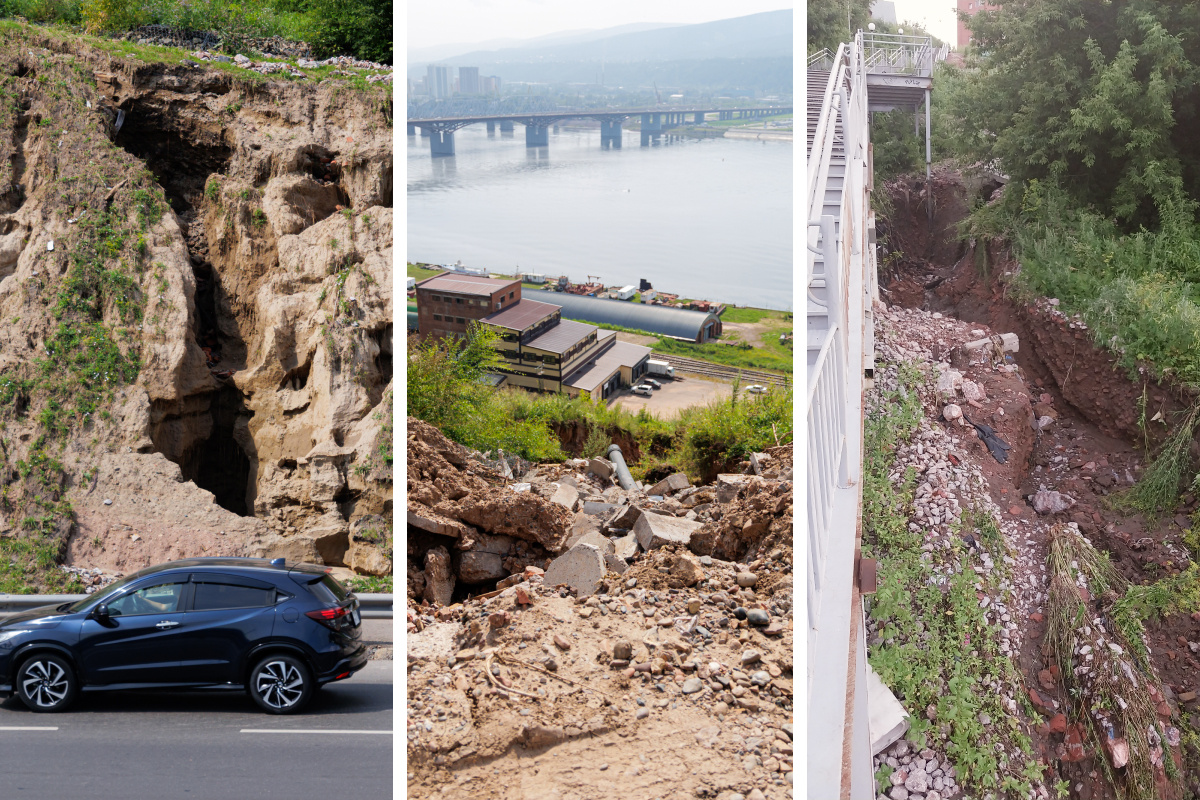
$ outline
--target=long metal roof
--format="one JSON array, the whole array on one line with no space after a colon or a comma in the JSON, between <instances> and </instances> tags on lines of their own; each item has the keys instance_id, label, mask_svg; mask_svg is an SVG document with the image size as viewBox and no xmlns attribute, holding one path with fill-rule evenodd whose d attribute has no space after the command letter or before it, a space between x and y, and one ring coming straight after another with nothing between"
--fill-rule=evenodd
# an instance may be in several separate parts
<instances>
[{"instance_id":1,"label":"long metal roof","mask_svg":"<svg viewBox=\"0 0 1200 800\"><path fill-rule=\"evenodd\" d=\"M564 319L571 319L598 324L614 325L691 341L695 341L707 323L720 319L712 313L623 301L596 298L557 292L543 292L546 301L563 307L562 315Z\"/></svg>"},{"instance_id":2,"label":"long metal roof","mask_svg":"<svg viewBox=\"0 0 1200 800\"><path fill-rule=\"evenodd\" d=\"M550 316L559 310L559 306L534 300L522 299L516 304L483 318L482 322L518 331L522 331Z\"/></svg>"},{"instance_id":3,"label":"long metal roof","mask_svg":"<svg viewBox=\"0 0 1200 800\"><path fill-rule=\"evenodd\" d=\"M427 279L417 284L420 289L437 290L487 296L501 288L520 281L514 279L502 280L447 272Z\"/></svg>"},{"instance_id":4,"label":"long metal roof","mask_svg":"<svg viewBox=\"0 0 1200 800\"><path fill-rule=\"evenodd\" d=\"M597 330L595 326L567 320L561 320L558 324L554 325L544 334L527 343L525 347L538 349L561 354Z\"/></svg>"},{"instance_id":5,"label":"long metal roof","mask_svg":"<svg viewBox=\"0 0 1200 800\"><path fill-rule=\"evenodd\" d=\"M602 384L620 367L635 367L640 361L651 353L651 348L626 342L617 341L596 360L583 365L562 381L567 385L590 392Z\"/></svg>"}]
</instances>

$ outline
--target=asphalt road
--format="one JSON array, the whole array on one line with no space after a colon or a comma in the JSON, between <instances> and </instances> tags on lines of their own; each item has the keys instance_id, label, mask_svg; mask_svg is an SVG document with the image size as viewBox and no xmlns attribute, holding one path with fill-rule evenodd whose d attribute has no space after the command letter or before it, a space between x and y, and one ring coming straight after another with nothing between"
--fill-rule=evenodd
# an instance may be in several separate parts
<instances>
[{"instance_id":1,"label":"asphalt road","mask_svg":"<svg viewBox=\"0 0 1200 800\"><path fill-rule=\"evenodd\" d=\"M202 693L128 692L82 694L71 710L53 715L29 712L15 697L0 701L0 798L7 800L60 800L67 798L146 800L193 798L200 800L247 800L253 798L388 800L393 797L393 682L392 661L373 661L354 676L321 689L303 714L282 717L263 714L243 692Z\"/></svg>"}]
</instances>

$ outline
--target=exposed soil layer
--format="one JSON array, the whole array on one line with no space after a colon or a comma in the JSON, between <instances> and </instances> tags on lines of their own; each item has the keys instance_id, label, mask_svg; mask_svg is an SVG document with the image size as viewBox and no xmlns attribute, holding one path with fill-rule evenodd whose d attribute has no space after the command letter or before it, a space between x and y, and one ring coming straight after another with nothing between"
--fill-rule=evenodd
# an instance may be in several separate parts
<instances>
[{"instance_id":1,"label":"exposed soil layer","mask_svg":"<svg viewBox=\"0 0 1200 800\"><path fill-rule=\"evenodd\" d=\"M1190 560L1183 541L1198 499L1185 493L1179 508L1151 519L1113 509L1113 495L1130 487L1144 470L1146 440L1152 448L1171 431L1166 425L1138 423L1160 412L1167 421L1194 402L1184 391L1140 375L1133 380L1110 353L1095 346L1086 324L1059 311L1053 298L1022 302L1004 281L1018 266L1002 242L987 249L956 240L954 229L977 192L988 198L996 185L968 187L957 173L941 171L933 179L935 223L929 227L923 183L900 179L887 187L896 209L885 228L891 252L880 280L891 304L935 312L985 326L996 333L1017 333L1020 351L1002 356L1019 367L1013 386L987 385L988 396L1020 395L1028 398L1020 414L1006 407L1007 424L989 420L1019 456L987 470L994 499L1007 519L1029 521L1030 561L1045 565L1048 552L1046 526L1027 499L1040 489L1062 492L1076 501L1070 509L1052 516L1058 522L1074 521L1095 547L1107 553L1119 572L1134 584L1150 583L1185 568ZM1200 615L1179 615L1147 625L1152 664L1164 683L1175 726L1200 711L1195 694L1200 687ZM1043 723L1035 728L1035 745L1051 771L1047 785L1061 777L1070 781L1072 798L1116 797L1114 789L1105 782L1102 755L1089 747L1082 758L1065 747L1063 733ZM1044 643L1044 607L1023 618L1019 662L1027 685L1063 710L1071 707L1071 699L1048 670L1051 665ZM954 343L934 357L955 363ZM1200 774L1186 776L1189 791L1200 792ZM1031 422L1048 416L1052 421L1038 430Z\"/></svg>"}]
</instances>

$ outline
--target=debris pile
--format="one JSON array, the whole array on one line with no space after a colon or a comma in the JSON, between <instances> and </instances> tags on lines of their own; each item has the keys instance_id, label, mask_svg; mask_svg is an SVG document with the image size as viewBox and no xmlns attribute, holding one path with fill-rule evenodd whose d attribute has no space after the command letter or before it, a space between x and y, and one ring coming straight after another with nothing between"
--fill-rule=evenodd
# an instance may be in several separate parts
<instances>
[{"instance_id":1,"label":"debris pile","mask_svg":"<svg viewBox=\"0 0 1200 800\"><path fill-rule=\"evenodd\" d=\"M476 454L448 440L426 422L408 419L409 596L407 612L410 792L421 797L492 797L497 776L515 779L525 767L521 753L532 752L546 783L563 789L601 785L610 777L634 796L789 797L792 766L792 518L791 449L785 446L754 454L746 474L723 475L711 486L692 486L684 473L674 473L652 485L621 489L612 463L604 459L572 459L560 464L514 464L508 455Z\"/></svg>"}]
</instances>

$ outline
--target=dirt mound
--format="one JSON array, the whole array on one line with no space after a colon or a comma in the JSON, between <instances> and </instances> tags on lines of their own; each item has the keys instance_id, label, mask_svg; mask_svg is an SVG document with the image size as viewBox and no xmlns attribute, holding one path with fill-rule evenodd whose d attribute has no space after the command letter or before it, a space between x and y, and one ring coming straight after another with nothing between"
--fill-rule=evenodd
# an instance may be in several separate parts
<instances>
[{"instance_id":1,"label":"dirt mound","mask_svg":"<svg viewBox=\"0 0 1200 800\"><path fill-rule=\"evenodd\" d=\"M691 547L697 553L733 561L764 559L773 562L792 563L793 492L790 483L772 482L756 478L746 483L733 501L722 507L720 519L707 524L693 535Z\"/></svg>"},{"instance_id":2,"label":"dirt mound","mask_svg":"<svg viewBox=\"0 0 1200 800\"><path fill-rule=\"evenodd\" d=\"M535 574L487 599L475 599L445 612L449 621L409 611L408 795L423 798L548 797L572 786L582 797L619 790L627 795L674 798L725 797L758 789L767 798L787 798L792 758L792 630L776 608L735 583L736 564L713 562L695 588L672 590L646 586L641 579L609 575L602 592L584 600L545 586ZM760 607L778 621L772 628L751 625L734 615L734 604ZM657 564L669 560L669 554L654 551Z\"/></svg>"}]
</instances>

